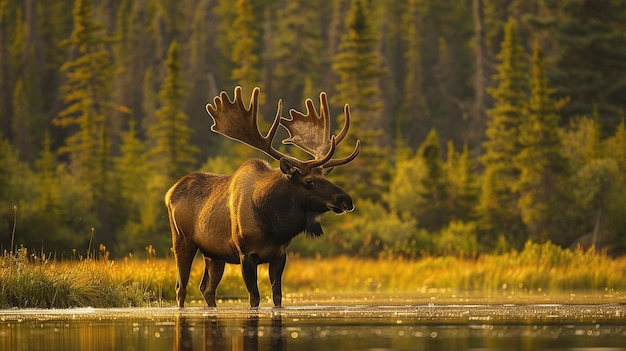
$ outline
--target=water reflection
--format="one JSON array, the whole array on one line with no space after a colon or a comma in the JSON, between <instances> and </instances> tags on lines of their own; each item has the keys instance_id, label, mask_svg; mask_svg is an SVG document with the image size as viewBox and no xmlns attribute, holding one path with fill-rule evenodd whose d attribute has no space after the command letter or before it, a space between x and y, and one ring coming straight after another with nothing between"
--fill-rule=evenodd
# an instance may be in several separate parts
<instances>
[{"instance_id":1,"label":"water reflection","mask_svg":"<svg viewBox=\"0 0 626 351\"><path fill-rule=\"evenodd\" d=\"M71 315L12 317L0 313L0 350L15 351L30 350L99 351L110 350L159 351L172 350L181 351L200 350L223 351L292 350L304 351L323 350L424 350L435 351L488 349L493 350L548 350L563 349L626 350L626 320L622 318L611 320L582 322L578 320L539 322L524 321L498 322L464 322L440 319L432 322L424 311L411 315L389 313L377 318L374 307L364 308L360 317L347 317L339 312L351 309L347 307L338 309L323 308L311 309L301 312L296 309L251 311L246 309L236 309L216 314L205 309L181 313L177 310L162 312L158 310L135 313L119 312L106 315L88 312L79 316ZM616 313L622 311L621 306L615 306Z\"/></svg>"},{"instance_id":2,"label":"water reflection","mask_svg":"<svg viewBox=\"0 0 626 351\"><path fill-rule=\"evenodd\" d=\"M232 320L221 320L217 317L209 317L203 320L181 316L177 318L174 350L181 351L201 350L208 351L259 351L259 337L266 341L270 349L280 351L286 350L283 338L282 319L280 315L272 317L269 329L264 326L259 327L259 314L251 314L245 319L239 320L240 326L234 328Z\"/></svg>"}]
</instances>

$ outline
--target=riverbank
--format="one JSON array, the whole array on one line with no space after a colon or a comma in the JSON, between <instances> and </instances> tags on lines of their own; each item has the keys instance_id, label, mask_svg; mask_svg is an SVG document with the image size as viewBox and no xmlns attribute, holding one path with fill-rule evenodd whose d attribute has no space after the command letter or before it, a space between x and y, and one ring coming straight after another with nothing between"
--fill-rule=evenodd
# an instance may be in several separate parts
<instances>
[{"instance_id":1,"label":"riverbank","mask_svg":"<svg viewBox=\"0 0 626 351\"><path fill-rule=\"evenodd\" d=\"M528 243L523 250L496 255L484 255L473 259L453 257L426 257L414 260L392 258L366 259L341 256L309 258L289 256L283 280L283 291L287 301L313 295L326 297L355 295L362 296L404 296L426 298L488 298L505 300L511 296L541 301L550 296L599 296L614 297L620 301L626 288L626 257L615 258L590 250L567 250L548 243L542 244ZM21 249L14 255L6 254L0 258L0 308L128 307L138 307L172 305L175 300L176 267L173 259L139 259L130 256L120 260L110 260L106 254L97 259L57 260L30 254L27 250ZM239 266L227 265L223 279L218 288L218 299L224 301L247 300L247 292L240 275ZM187 301L202 303L202 298L197 288L204 266L199 258L193 265ZM259 267L259 288L264 299L270 296L270 288L267 279L267 264Z\"/></svg>"}]
</instances>

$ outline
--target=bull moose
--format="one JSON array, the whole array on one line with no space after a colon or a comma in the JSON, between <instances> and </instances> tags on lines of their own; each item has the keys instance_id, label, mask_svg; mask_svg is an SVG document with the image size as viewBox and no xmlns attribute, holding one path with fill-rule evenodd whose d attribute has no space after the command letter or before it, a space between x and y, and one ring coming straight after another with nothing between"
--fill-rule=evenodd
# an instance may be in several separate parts
<instances>
[{"instance_id":1,"label":"bull moose","mask_svg":"<svg viewBox=\"0 0 626 351\"><path fill-rule=\"evenodd\" d=\"M178 275L176 286L178 306L184 308L187 286L193 259L199 249L206 263L199 289L209 307L216 307L215 294L226 264L241 264L243 279L249 294L250 307L259 307L260 297L257 282L257 265L268 263L273 302L278 308L282 303L282 275L286 262L286 250L292 239L302 232L314 237L323 235L320 220L324 212L331 211L338 214L354 211L353 199L345 191L324 177L334 167L349 163L357 156L360 145L358 139L352 153L345 158L333 159L336 147L345 137L350 125L349 105L344 108L345 122L339 134L330 136L330 119L326 94L320 93L321 116L318 114L311 100L306 99L307 114L290 109L290 119L282 118L282 103L279 99L276 116L266 136L261 135L257 124L259 88L254 88L248 109L243 104L241 87L235 87L233 102L224 91L205 107L214 121L213 131L246 144L263 152L279 162L280 168L274 169L265 161L258 159L247 160L230 176L199 172L194 172L183 177L170 188L164 198L168 211ZM289 137L282 142L294 145L311 155L314 159L303 161L284 154L273 147L272 142L280 124L288 131Z\"/></svg>"}]
</instances>

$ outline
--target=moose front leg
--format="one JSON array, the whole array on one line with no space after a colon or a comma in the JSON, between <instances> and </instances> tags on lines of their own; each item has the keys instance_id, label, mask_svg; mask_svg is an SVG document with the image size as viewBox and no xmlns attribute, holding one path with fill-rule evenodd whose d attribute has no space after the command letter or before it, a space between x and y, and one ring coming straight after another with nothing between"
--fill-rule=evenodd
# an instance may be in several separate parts
<instances>
[{"instance_id":1,"label":"moose front leg","mask_svg":"<svg viewBox=\"0 0 626 351\"><path fill-rule=\"evenodd\" d=\"M249 293L249 297L250 307L255 308L259 306L260 300L260 294L258 289L257 276L257 271L258 259L255 254L242 254L241 257L242 273L244 282Z\"/></svg>"},{"instance_id":2,"label":"moose front leg","mask_svg":"<svg viewBox=\"0 0 626 351\"><path fill-rule=\"evenodd\" d=\"M269 277L271 285L272 291L272 296L275 307L282 307L282 276L286 263L286 254L283 254L273 261L269 262Z\"/></svg>"}]
</instances>

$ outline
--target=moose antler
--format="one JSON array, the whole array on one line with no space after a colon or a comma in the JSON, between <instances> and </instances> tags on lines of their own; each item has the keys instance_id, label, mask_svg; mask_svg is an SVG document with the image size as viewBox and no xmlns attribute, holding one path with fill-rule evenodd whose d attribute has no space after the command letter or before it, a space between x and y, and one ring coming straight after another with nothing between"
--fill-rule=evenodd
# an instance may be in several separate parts
<instances>
[{"instance_id":1,"label":"moose antler","mask_svg":"<svg viewBox=\"0 0 626 351\"><path fill-rule=\"evenodd\" d=\"M330 161L335 151L336 142L334 136L330 140L330 145L326 153L320 157L309 161L301 161L286 155L275 149L272 145L273 140L281 120L282 108L282 100L279 100L276 116L266 136L262 135L258 128L258 98L260 90L257 86L254 88L252 94L249 107L245 107L242 100L242 89L238 85L235 89L234 101L230 100L226 92L221 92L219 96L214 98L213 104L207 104L206 109L209 114L214 119L214 124L211 128L213 131L244 143L265 153L269 156L277 160L283 158L288 159L295 164L302 174L308 174L311 169L321 166Z\"/></svg>"},{"instance_id":2,"label":"moose antler","mask_svg":"<svg viewBox=\"0 0 626 351\"><path fill-rule=\"evenodd\" d=\"M289 111L291 119L282 118L280 122L288 131L291 136L283 141L284 144L293 144L317 159L323 158L331 147L330 122L330 117L326 93L322 92L320 95L320 106L321 116L316 110L311 99L307 99L305 102L307 112L306 115L293 109ZM324 168L329 168L348 163L354 159L357 155L360 147L360 141L357 140L355 148L351 155L342 159L331 160L324 164ZM339 144L347 134L350 126L350 116L349 105L345 104L344 111L345 120L343 128L335 139L336 144Z\"/></svg>"}]
</instances>

